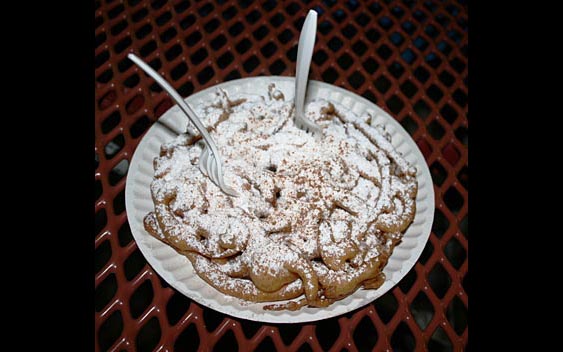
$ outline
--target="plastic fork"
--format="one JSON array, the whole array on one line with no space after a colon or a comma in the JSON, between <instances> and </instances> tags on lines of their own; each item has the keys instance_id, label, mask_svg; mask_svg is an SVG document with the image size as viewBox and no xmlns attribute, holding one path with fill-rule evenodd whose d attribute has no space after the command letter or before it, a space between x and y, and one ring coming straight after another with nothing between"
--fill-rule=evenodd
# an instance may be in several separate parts
<instances>
[{"instance_id":1,"label":"plastic fork","mask_svg":"<svg viewBox=\"0 0 563 352\"><path fill-rule=\"evenodd\" d=\"M238 196L237 192L226 184L223 177L222 161L216 145L206 129L196 114L169 83L153 69L141 59L130 52L127 57L131 60L151 77L169 94L201 134L206 144L199 158L199 165L201 172L208 177L225 193L232 196Z\"/></svg>"},{"instance_id":2,"label":"plastic fork","mask_svg":"<svg viewBox=\"0 0 563 352\"><path fill-rule=\"evenodd\" d=\"M295 117L294 122L297 127L313 134L317 136L321 134L321 130L320 126L304 117L304 104L307 86L309 72L315 41L317 22L317 12L313 10L309 10L301 31L298 45L297 58L297 64L295 82Z\"/></svg>"}]
</instances>

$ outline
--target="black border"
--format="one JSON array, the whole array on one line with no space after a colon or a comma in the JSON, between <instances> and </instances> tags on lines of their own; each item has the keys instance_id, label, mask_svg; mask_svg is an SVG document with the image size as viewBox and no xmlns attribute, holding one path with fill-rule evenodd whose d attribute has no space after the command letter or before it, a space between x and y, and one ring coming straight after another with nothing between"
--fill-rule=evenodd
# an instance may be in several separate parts
<instances>
[{"instance_id":1,"label":"black border","mask_svg":"<svg viewBox=\"0 0 563 352\"><path fill-rule=\"evenodd\" d=\"M561 253L549 253L557 250L557 217L550 210L560 196L555 195L558 176L546 161L555 161L550 152L561 148L553 144L562 138L548 135L557 131L558 109L550 109L549 102L558 102L561 98L555 98L558 81L554 73L560 65L557 54L561 40L548 37L557 32L555 27L562 19L550 19L550 13L559 14L553 7L540 3L503 3L472 1L469 5L469 157L470 181L469 206L470 221L468 298L469 302L469 350L479 351L494 350L543 350L542 345L554 345L559 332L554 332L553 318L558 319L555 309L559 304L557 285L558 273L541 274L561 264L547 262L561 257ZM552 200L547 202L540 200L544 195Z\"/></svg>"},{"instance_id":2,"label":"black border","mask_svg":"<svg viewBox=\"0 0 563 352\"><path fill-rule=\"evenodd\" d=\"M39 344L38 350L50 349L84 351L94 350L94 323L92 306L94 301L94 234L94 188L92 155L94 148L94 1L79 1L70 3L52 2L24 3L18 8L5 9L5 14L14 19L3 33L9 39L3 43L5 51L4 75L13 77L13 83L4 83L11 95L4 100L5 138L11 142L6 148L8 156L4 160L9 180L5 185L6 193L16 195L7 197L7 206L13 210L4 220L14 225L6 228L5 236L14 240L14 244L5 244L5 255L12 263L5 266L5 271L14 276L5 280L5 288L15 296L6 303L8 310L15 310L14 319L6 320L15 333L25 333L24 339L8 334L5 342L12 342L29 351L29 345Z\"/></svg>"}]
</instances>

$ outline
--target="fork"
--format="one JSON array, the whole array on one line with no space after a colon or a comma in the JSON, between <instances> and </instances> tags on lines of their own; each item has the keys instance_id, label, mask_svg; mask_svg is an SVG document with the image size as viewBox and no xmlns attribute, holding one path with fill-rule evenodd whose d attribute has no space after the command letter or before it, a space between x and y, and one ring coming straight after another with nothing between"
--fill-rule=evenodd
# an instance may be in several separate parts
<instances>
[{"instance_id":1,"label":"fork","mask_svg":"<svg viewBox=\"0 0 563 352\"><path fill-rule=\"evenodd\" d=\"M196 114L169 83L153 69L141 59L132 53L130 53L126 56L131 60L158 83L174 100L201 134L206 144L202 151L199 160L199 167L203 174L210 178L212 182L216 184L222 191L228 195L234 196L238 196L237 192L226 184L223 177L222 161L216 145L201 121Z\"/></svg>"},{"instance_id":2,"label":"fork","mask_svg":"<svg viewBox=\"0 0 563 352\"><path fill-rule=\"evenodd\" d=\"M320 126L304 117L304 104L310 65L314 47L317 23L317 12L313 10L309 10L301 31L298 45L295 84L295 95L294 99L295 105L295 117L294 122L297 127L311 133L316 136L320 135L321 131Z\"/></svg>"}]
</instances>

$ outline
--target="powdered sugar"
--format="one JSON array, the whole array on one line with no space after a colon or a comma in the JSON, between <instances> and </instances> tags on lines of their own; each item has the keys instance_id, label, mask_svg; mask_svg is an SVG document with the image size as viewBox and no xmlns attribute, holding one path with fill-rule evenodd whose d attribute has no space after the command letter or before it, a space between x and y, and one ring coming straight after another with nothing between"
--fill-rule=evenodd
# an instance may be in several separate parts
<instances>
[{"instance_id":1,"label":"powdered sugar","mask_svg":"<svg viewBox=\"0 0 563 352\"><path fill-rule=\"evenodd\" d=\"M206 276L211 284L227 292L239 292L246 297L259 295L259 291L270 292L286 289L290 283L303 282L306 290L316 290L314 272L304 268L311 267L309 261L322 259L332 270L354 270L347 261L357 267L378 256L386 240L368 233L374 223L391 228L402 224L401 216L411 204L405 199L411 190L399 177L413 176L411 167L392 146L383 132L366 124L365 119L323 100L314 101L306 106L306 116L323 128L322 137L317 139L293 125L293 104L282 100L278 93L270 91L268 97L254 96L229 97L220 90L211 105L195 107L210 132L223 156L226 182L239 193L239 197L229 197L200 172L197 164L201 148L198 144L189 144L189 138L183 135L163 148L166 152L155 160L155 179L151 187L157 216L172 241L184 244L187 250L199 253L196 260L192 260L198 274ZM213 258L227 258L221 263L215 263ZM410 177L409 186L417 183ZM362 277L361 272L352 277Z\"/></svg>"}]
</instances>

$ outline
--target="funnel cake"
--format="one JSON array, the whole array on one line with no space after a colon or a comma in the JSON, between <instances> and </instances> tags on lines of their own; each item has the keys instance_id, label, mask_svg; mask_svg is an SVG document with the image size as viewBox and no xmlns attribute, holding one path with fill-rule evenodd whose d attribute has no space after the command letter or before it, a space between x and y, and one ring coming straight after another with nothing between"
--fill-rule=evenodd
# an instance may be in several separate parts
<instances>
[{"instance_id":1,"label":"funnel cake","mask_svg":"<svg viewBox=\"0 0 563 352\"><path fill-rule=\"evenodd\" d=\"M225 181L239 193L238 197L228 196L199 171L198 162L203 146L198 135L184 134L161 146L160 156L154 159L154 178L150 187L155 209L144 217L144 227L153 236L171 246L190 260L196 273L209 284L225 294L255 302L271 302L304 297L288 303L267 305L266 309L298 309L303 306L324 307L355 292L358 288L377 289L385 280L382 269L414 217L417 191L416 170L393 147L383 125L371 127L369 115L359 116L340 106L324 100L316 100L306 105L305 116L322 127L322 137L316 138L293 125L293 103L286 101L282 93L271 84L265 97L248 95L231 98L220 89L209 105L195 108L224 156Z\"/></svg>"}]
</instances>

